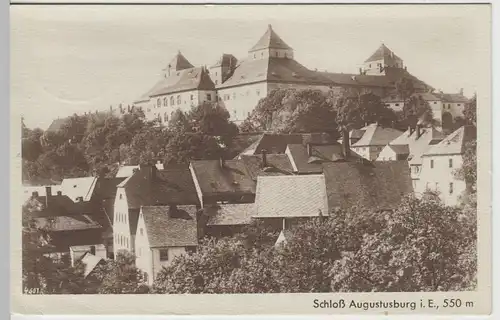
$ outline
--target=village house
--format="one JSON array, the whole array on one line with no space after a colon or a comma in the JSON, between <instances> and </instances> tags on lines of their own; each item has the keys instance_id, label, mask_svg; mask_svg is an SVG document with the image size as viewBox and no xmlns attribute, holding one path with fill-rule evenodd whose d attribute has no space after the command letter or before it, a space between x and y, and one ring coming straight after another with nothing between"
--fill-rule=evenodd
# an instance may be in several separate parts
<instances>
[{"instance_id":1,"label":"village house","mask_svg":"<svg viewBox=\"0 0 500 320\"><path fill-rule=\"evenodd\" d=\"M188 167L183 165L173 166L166 166L164 170L157 170L156 166L152 165L141 165L139 169L132 175L119 184L114 204L113 243L115 254L120 250L125 250L134 253L135 238L140 209L143 206L196 205L200 206L194 184Z\"/></svg>"},{"instance_id":2,"label":"village house","mask_svg":"<svg viewBox=\"0 0 500 320\"><path fill-rule=\"evenodd\" d=\"M444 134L434 127L423 127L420 123L414 128L410 128L400 136L392 141L382 150L377 159L377 161L407 160L410 167L413 187L416 191L418 189L417 184L419 183L422 164L422 155L429 147L438 143L444 138Z\"/></svg>"},{"instance_id":3,"label":"village house","mask_svg":"<svg viewBox=\"0 0 500 320\"><path fill-rule=\"evenodd\" d=\"M145 280L150 285L153 283L158 272L165 266L171 263L175 257L184 254L189 251L194 251L198 245L197 222L197 211L198 209L196 205L171 205L169 206L143 206L141 207L137 225L137 231L135 239L136 266L145 273Z\"/></svg>"},{"instance_id":4,"label":"village house","mask_svg":"<svg viewBox=\"0 0 500 320\"><path fill-rule=\"evenodd\" d=\"M422 154L422 166L419 183L416 190L418 194L422 194L427 191L436 192L446 205L455 205L459 204L460 199L467 187L465 181L458 179L455 174L457 169L461 168L463 161L463 157L467 143L476 139L476 128L472 126L463 126L458 129L446 137L439 143L431 146Z\"/></svg>"},{"instance_id":5,"label":"village house","mask_svg":"<svg viewBox=\"0 0 500 320\"><path fill-rule=\"evenodd\" d=\"M25 210L23 214L26 222L38 228L43 229L47 232L50 238L50 245L45 248L47 254L56 259L67 259L68 263L76 258L71 255L73 247L86 247L89 251L91 247L99 246L103 246L105 229L99 223L92 214L92 208L89 202L85 202L79 197L79 201L75 202L59 191L53 196L50 185L46 189L46 196L39 196L36 191L25 205ZM106 248L103 253L106 258Z\"/></svg>"},{"instance_id":6,"label":"village house","mask_svg":"<svg viewBox=\"0 0 500 320\"><path fill-rule=\"evenodd\" d=\"M385 127L380 125L376 123L373 123L363 128L364 132L362 137L358 141L352 145L351 149L359 155L364 158L368 160L373 161L377 159L380 153L385 146L390 142L404 133L396 129L389 127Z\"/></svg>"},{"instance_id":7,"label":"village house","mask_svg":"<svg viewBox=\"0 0 500 320\"><path fill-rule=\"evenodd\" d=\"M199 217L201 227L199 235L200 237L205 236L218 238L232 236L243 231L244 228L252 222L252 218L255 214L255 203L221 203L206 206L203 208Z\"/></svg>"}]
</instances>

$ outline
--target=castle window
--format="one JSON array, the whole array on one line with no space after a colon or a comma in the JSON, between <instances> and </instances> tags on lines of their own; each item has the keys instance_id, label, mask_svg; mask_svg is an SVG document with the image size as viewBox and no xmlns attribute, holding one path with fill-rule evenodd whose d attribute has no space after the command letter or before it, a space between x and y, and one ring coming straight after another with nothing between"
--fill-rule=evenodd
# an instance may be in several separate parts
<instances>
[{"instance_id":1,"label":"castle window","mask_svg":"<svg viewBox=\"0 0 500 320\"><path fill-rule=\"evenodd\" d=\"M437 104L436 100L435 102L434 100L433 104Z\"/></svg>"},{"instance_id":2,"label":"castle window","mask_svg":"<svg viewBox=\"0 0 500 320\"><path fill-rule=\"evenodd\" d=\"M462 105L459 103L456 105L460 107Z\"/></svg>"},{"instance_id":3,"label":"castle window","mask_svg":"<svg viewBox=\"0 0 500 320\"><path fill-rule=\"evenodd\" d=\"M190 96L190 100L193 101L194 100L194 96L192 93Z\"/></svg>"},{"instance_id":4,"label":"castle window","mask_svg":"<svg viewBox=\"0 0 500 320\"><path fill-rule=\"evenodd\" d=\"M449 168L453 168L453 160L451 157L449 160Z\"/></svg>"},{"instance_id":5,"label":"castle window","mask_svg":"<svg viewBox=\"0 0 500 320\"><path fill-rule=\"evenodd\" d=\"M434 160L430 160L430 168L433 169L434 167Z\"/></svg>"},{"instance_id":6,"label":"castle window","mask_svg":"<svg viewBox=\"0 0 500 320\"><path fill-rule=\"evenodd\" d=\"M264 55L263 51L262 53L261 51L261 57L265 56Z\"/></svg>"},{"instance_id":7,"label":"castle window","mask_svg":"<svg viewBox=\"0 0 500 320\"><path fill-rule=\"evenodd\" d=\"M453 192L453 184L451 181L449 184L449 193L452 194Z\"/></svg>"},{"instance_id":8,"label":"castle window","mask_svg":"<svg viewBox=\"0 0 500 320\"><path fill-rule=\"evenodd\" d=\"M180 95L177 95L177 103L179 106L182 102L181 97Z\"/></svg>"},{"instance_id":9,"label":"castle window","mask_svg":"<svg viewBox=\"0 0 500 320\"><path fill-rule=\"evenodd\" d=\"M369 68L371 68L371 64L369 64Z\"/></svg>"},{"instance_id":10,"label":"castle window","mask_svg":"<svg viewBox=\"0 0 500 320\"><path fill-rule=\"evenodd\" d=\"M233 93L233 100L236 99L236 93Z\"/></svg>"},{"instance_id":11,"label":"castle window","mask_svg":"<svg viewBox=\"0 0 500 320\"><path fill-rule=\"evenodd\" d=\"M215 76L217 76L217 72L215 72Z\"/></svg>"},{"instance_id":12,"label":"castle window","mask_svg":"<svg viewBox=\"0 0 500 320\"><path fill-rule=\"evenodd\" d=\"M172 95L170 98L170 105L173 106L175 105L174 97Z\"/></svg>"},{"instance_id":13,"label":"castle window","mask_svg":"<svg viewBox=\"0 0 500 320\"><path fill-rule=\"evenodd\" d=\"M157 100L157 106L158 108L161 107L161 101L159 97Z\"/></svg>"},{"instance_id":14,"label":"castle window","mask_svg":"<svg viewBox=\"0 0 500 320\"><path fill-rule=\"evenodd\" d=\"M256 59L256 54L254 54L254 59Z\"/></svg>"},{"instance_id":15,"label":"castle window","mask_svg":"<svg viewBox=\"0 0 500 320\"><path fill-rule=\"evenodd\" d=\"M211 101L212 99L212 98L211 94L208 94L206 95L207 101Z\"/></svg>"},{"instance_id":16,"label":"castle window","mask_svg":"<svg viewBox=\"0 0 500 320\"><path fill-rule=\"evenodd\" d=\"M164 115L164 121L167 122L168 120L167 112L165 112Z\"/></svg>"},{"instance_id":17,"label":"castle window","mask_svg":"<svg viewBox=\"0 0 500 320\"><path fill-rule=\"evenodd\" d=\"M260 96L260 90L257 89L256 92L257 96Z\"/></svg>"},{"instance_id":18,"label":"castle window","mask_svg":"<svg viewBox=\"0 0 500 320\"><path fill-rule=\"evenodd\" d=\"M399 103L396 103L395 106L399 106Z\"/></svg>"},{"instance_id":19,"label":"castle window","mask_svg":"<svg viewBox=\"0 0 500 320\"><path fill-rule=\"evenodd\" d=\"M163 100L163 105L166 106L167 106L167 100L166 96Z\"/></svg>"}]
</instances>

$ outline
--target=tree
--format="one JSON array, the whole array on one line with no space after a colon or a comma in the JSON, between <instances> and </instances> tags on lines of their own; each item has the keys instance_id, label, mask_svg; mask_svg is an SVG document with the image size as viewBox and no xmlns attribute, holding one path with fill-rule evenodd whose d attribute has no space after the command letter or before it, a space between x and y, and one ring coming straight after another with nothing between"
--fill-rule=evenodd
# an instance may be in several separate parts
<instances>
[{"instance_id":1,"label":"tree","mask_svg":"<svg viewBox=\"0 0 500 320\"><path fill-rule=\"evenodd\" d=\"M462 158L463 158L462 166L454 172L455 176L459 179L465 181L466 187L465 194L463 195L462 202L466 204L470 205L475 208L477 200L476 198L477 188L477 140L473 140L465 143L465 151Z\"/></svg>"},{"instance_id":2,"label":"tree","mask_svg":"<svg viewBox=\"0 0 500 320\"><path fill-rule=\"evenodd\" d=\"M135 265L135 256L126 251L119 251L115 256L115 260L107 260L105 264L97 266L95 270L95 276L101 283L98 289L98 293L105 294L144 294L149 292L149 288L145 282L144 275Z\"/></svg>"},{"instance_id":3,"label":"tree","mask_svg":"<svg viewBox=\"0 0 500 320\"><path fill-rule=\"evenodd\" d=\"M466 102L463 112L464 116L464 120L466 124L477 126L477 97L475 93L473 97L467 104Z\"/></svg>"},{"instance_id":4,"label":"tree","mask_svg":"<svg viewBox=\"0 0 500 320\"><path fill-rule=\"evenodd\" d=\"M297 132L327 132L336 133L335 113L327 95L318 90L277 89L270 92L265 98L261 99L254 110L241 126L240 130L244 132L269 131L288 133Z\"/></svg>"},{"instance_id":5,"label":"tree","mask_svg":"<svg viewBox=\"0 0 500 320\"><path fill-rule=\"evenodd\" d=\"M433 200L420 200L409 196L393 213L382 215L385 219L384 227L377 232L362 234L362 244L357 250L342 252L342 259L335 261L331 269L333 291L353 292L366 291L401 291L405 292L426 291L445 291L466 290L475 286L476 260L475 254L476 226L475 219L466 216L462 210L456 207L446 207L441 202Z\"/></svg>"},{"instance_id":6,"label":"tree","mask_svg":"<svg viewBox=\"0 0 500 320\"><path fill-rule=\"evenodd\" d=\"M402 112L400 115L399 124L405 128L409 126L413 128L416 126L419 121L423 124L437 125L436 121L434 118L432 110L429 103L423 99L422 95L415 94L407 99L403 106Z\"/></svg>"}]
</instances>

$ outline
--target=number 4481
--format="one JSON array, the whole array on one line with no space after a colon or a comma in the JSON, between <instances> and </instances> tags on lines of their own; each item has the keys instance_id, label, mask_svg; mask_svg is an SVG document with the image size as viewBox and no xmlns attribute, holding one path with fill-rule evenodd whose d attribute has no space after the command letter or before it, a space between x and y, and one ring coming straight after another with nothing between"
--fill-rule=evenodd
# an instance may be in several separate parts
<instances>
[{"instance_id":1,"label":"number 4481","mask_svg":"<svg viewBox=\"0 0 500 320\"><path fill-rule=\"evenodd\" d=\"M40 288L24 288L24 294L40 294L42 293Z\"/></svg>"}]
</instances>

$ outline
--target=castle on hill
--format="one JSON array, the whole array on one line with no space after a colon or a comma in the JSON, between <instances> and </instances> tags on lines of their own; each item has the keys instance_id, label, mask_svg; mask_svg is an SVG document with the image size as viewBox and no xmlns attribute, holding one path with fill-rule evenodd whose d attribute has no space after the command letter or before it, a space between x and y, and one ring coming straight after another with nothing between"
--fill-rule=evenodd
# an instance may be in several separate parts
<instances>
[{"instance_id":1,"label":"castle on hill","mask_svg":"<svg viewBox=\"0 0 500 320\"><path fill-rule=\"evenodd\" d=\"M412 80L416 94L420 94L430 105L437 120L452 121L456 117L461 116L463 108L467 100L462 94L452 94L432 93L435 89L409 73L402 59L383 44L365 61L357 74L322 72L308 69L294 59L294 51L269 25L266 31L253 47L248 50L248 55L239 61L233 54L224 54L210 67L196 67L179 51L162 72L161 79L147 92L134 102L134 106L142 108L148 120L159 119L161 123L167 123L176 109L186 112L193 106L206 102L216 102L221 104L229 111L232 121L237 123L245 120L262 98L275 89L282 88L309 89L321 90L325 92L341 88L352 88L364 92L371 92L380 96L387 105L395 110L402 109L403 102L395 91L395 84L403 78Z\"/></svg>"}]
</instances>

